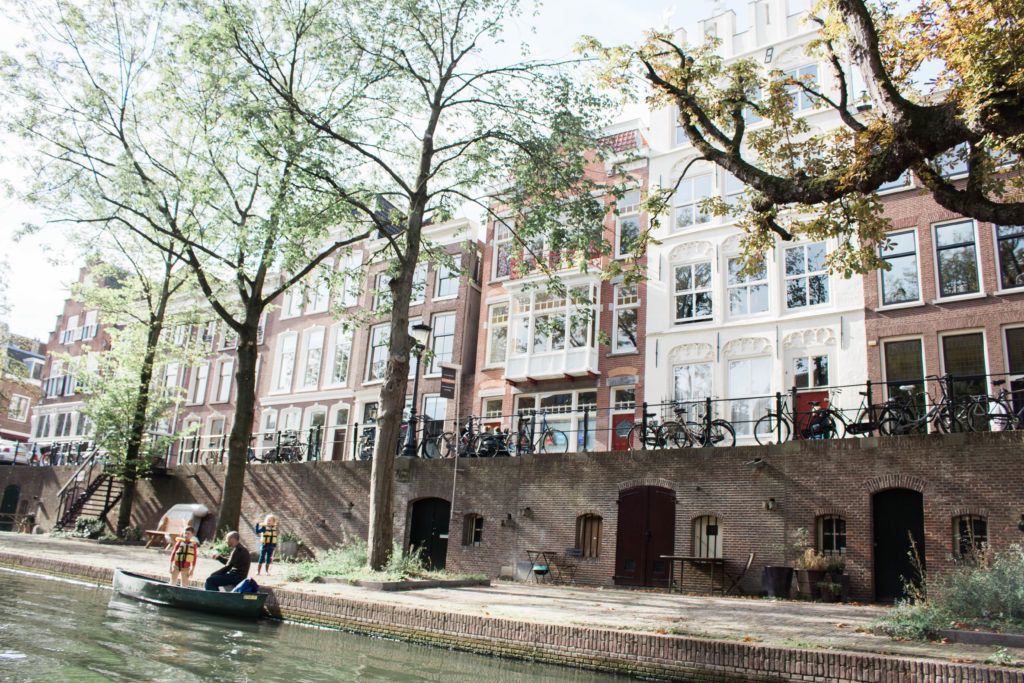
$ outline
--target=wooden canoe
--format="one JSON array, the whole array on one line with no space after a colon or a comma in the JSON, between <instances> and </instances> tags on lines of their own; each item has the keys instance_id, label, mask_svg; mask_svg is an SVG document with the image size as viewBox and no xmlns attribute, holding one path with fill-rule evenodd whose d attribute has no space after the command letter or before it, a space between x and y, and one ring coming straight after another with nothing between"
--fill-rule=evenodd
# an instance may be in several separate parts
<instances>
[{"instance_id":1,"label":"wooden canoe","mask_svg":"<svg viewBox=\"0 0 1024 683\"><path fill-rule=\"evenodd\" d=\"M133 573L116 568L113 579L113 586L115 591L123 596L150 603L231 617L250 619L258 618L262 615L267 593L234 593L206 590L198 588L172 586L167 581Z\"/></svg>"}]
</instances>

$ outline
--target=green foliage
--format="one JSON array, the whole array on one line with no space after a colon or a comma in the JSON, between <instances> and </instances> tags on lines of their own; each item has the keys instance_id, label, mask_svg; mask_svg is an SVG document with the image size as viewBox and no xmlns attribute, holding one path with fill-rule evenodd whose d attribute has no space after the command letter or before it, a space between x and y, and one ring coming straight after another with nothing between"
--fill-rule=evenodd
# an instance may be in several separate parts
<instances>
[{"instance_id":1,"label":"green foliage","mask_svg":"<svg viewBox=\"0 0 1024 683\"><path fill-rule=\"evenodd\" d=\"M353 581L359 580L378 581L398 581L414 579L441 578L453 579L458 578L479 578L474 575L457 575L443 571L427 570L419 553L405 553L400 544L395 543L391 554L385 566L379 572L367 568L368 554L366 542L361 539L352 540L328 550L312 560L288 564L285 576L288 581L300 581L309 582L319 577L333 577Z\"/></svg>"},{"instance_id":2,"label":"green foliage","mask_svg":"<svg viewBox=\"0 0 1024 683\"><path fill-rule=\"evenodd\" d=\"M72 537L91 539L98 539L102 536L106 529L106 525L103 519L95 517L85 517L83 516L76 519L73 529L67 534Z\"/></svg>"},{"instance_id":3,"label":"green foliage","mask_svg":"<svg viewBox=\"0 0 1024 683\"><path fill-rule=\"evenodd\" d=\"M1024 559L1024 547L1015 544L1003 551L991 551L978 554L974 561L957 567L946 577L929 580L927 597L901 602L880 621L879 628L892 636L919 639L933 638L940 629L967 627L1024 633Z\"/></svg>"},{"instance_id":4,"label":"green foliage","mask_svg":"<svg viewBox=\"0 0 1024 683\"><path fill-rule=\"evenodd\" d=\"M202 556L213 558L230 554L231 549L227 542L224 533L200 545L199 551Z\"/></svg>"}]
</instances>

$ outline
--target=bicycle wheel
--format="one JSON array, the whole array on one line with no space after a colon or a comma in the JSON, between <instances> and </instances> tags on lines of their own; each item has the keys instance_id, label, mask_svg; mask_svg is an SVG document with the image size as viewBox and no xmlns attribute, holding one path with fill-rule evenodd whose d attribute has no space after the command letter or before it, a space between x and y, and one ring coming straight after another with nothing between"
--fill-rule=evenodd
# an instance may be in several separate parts
<instances>
[{"instance_id":1,"label":"bicycle wheel","mask_svg":"<svg viewBox=\"0 0 1024 683\"><path fill-rule=\"evenodd\" d=\"M546 453L567 453L569 446L569 442L565 433L556 429L549 429L543 434L538 446L538 451Z\"/></svg>"},{"instance_id":2,"label":"bicycle wheel","mask_svg":"<svg viewBox=\"0 0 1024 683\"><path fill-rule=\"evenodd\" d=\"M731 423L723 419L716 419L711 422L710 429L706 432L699 432L701 439L701 445L704 447L712 447L716 446L727 447L735 446L736 440L735 431Z\"/></svg>"},{"instance_id":3,"label":"bicycle wheel","mask_svg":"<svg viewBox=\"0 0 1024 683\"><path fill-rule=\"evenodd\" d=\"M780 420L775 414L770 413L760 418L754 425L754 434L756 442L760 445L769 445L778 443L788 441L790 437L791 429L789 422L784 418Z\"/></svg>"},{"instance_id":4,"label":"bicycle wheel","mask_svg":"<svg viewBox=\"0 0 1024 683\"><path fill-rule=\"evenodd\" d=\"M656 447L663 448L684 448L692 445L692 441L685 425L679 422L673 421L668 421L659 426L656 432L655 443Z\"/></svg>"},{"instance_id":5,"label":"bicycle wheel","mask_svg":"<svg viewBox=\"0 0 1024 683\"><path fill-rule=\"evenodd\" d=\"M437 453L436 457L445 458L454 458L456 438L454 432L443 432L435 437L435 448Z\"/></svg>"},{"instance_id":6,"label":"bicycle wheel","mask_svg":"<svg viewBox=\"0 0 1024 683\"><path fill-rule=\"evenodd\" d=\"M645 436L642 423L635 423L630 429L627 435L627 443L630 451L633 452L640 450L646 450L648 447L648 443L651 439ZM653 443L650 445L653 447Z\"/></svg>"}]
</instances>

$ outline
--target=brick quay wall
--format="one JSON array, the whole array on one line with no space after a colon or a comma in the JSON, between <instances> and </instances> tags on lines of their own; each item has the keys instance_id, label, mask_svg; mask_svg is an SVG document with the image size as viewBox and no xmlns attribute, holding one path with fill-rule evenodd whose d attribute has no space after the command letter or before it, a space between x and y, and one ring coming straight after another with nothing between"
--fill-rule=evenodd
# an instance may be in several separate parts
<instances>
[{"instance_id":1,"label":"brick quay wall","mask_svg":"<svg viewBox=\"0 0 1024 683\"><path fill-rule=\"evenodd\" d=\"M796 529L807 528L813 540L817 518L836 514L846 520L846 559L853 599L874 600L876 525L899 524L901 519L873 519L873 494L895 488L919 492L923 508L924 551L930 576L942 574L954 566L954 519L962 514L986 517L988 542L995 549L1022 542L1021 518L1024 513L1024 432L995 434L966 434L788 443L780 446L625 453L535 455L519 458L463 459L456 461L400 460L397 474L395 517L396 538L408 543L415 502L430 497L452 503L446 565L453 570L498 576L502 569L525 559L529 549L561 550L577 546L577 518L588 513L602 517L597 557L579 559L576 581L584 584L612 585L616 571L619 493L648 485L671 491L675 496L674 553L687 555L694 549L694 520L709 515L717 517L723 556L731 573L739 571L751 551L757 556L742 585L747 592L758 592L762 566L792 563L790 543ZM249 467L242 521L247 526L275 511L284 526L317 550L367 534L369 462L322 462ZM221 494L222 466L183 466L141 485L133 519L141 527L153 529L162 513L174 503L205 503L214 514ZM57 491L74 469L68 468L0 467L0 488L16 482L22 489L22 500L38 498L40 524L52 526ZM463 519L470 513L484 518L479 544L463 544ZM706 574L688 571L689 587L698 589L707 584ZM201 529L208 532L214 526L212 518Z\"/></svg>"}]
</instances>

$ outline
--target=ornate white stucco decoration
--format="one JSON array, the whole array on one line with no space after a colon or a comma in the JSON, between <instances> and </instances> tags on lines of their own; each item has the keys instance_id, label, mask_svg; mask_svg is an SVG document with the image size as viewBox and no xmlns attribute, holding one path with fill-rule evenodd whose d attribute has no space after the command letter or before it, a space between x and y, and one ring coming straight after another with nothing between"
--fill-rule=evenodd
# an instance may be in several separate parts
<instances>
[{"instance_id":1,"label":"ornate white stucco decoration","mask_svg":"<svg viewBox=\"0 0 1024 683\"><path fill-rule=\"evenodd\" d=\"M830 328L816 328L793 332L788 334L784 337L783 344L785 348L808 348L818 346L834 345L836 343L834 331Z\"/></svg>"},{"instance_id":2,"label":"ornate white stucco decoration","mask_svg":"<svg viewBox=\"0 0 1024 683\"><path fill-rule=\"evenodd\" d=\"M705 343L690 343L679 345L673 348L668 355L669 362L674 365L691 362L709 360L712 356L712 345Z\"/></svg>"},{"instance_id":3,"label":"ornate white stucco decoration","mask_svg":"<svg viewBox=\"0 0 1024 683\"><path fill-rule=\"evenodd\" d=\"M723 347L723 353L727 356L740 356L757 355L771 352L772 348L772 344L767 338L761 337L745 337L732 340L726 343Z\"/></svg>"},{"instance_id":4,"label":"ornate white stucco decoration","mask_svg":"<svg viewBox=\"0 0 1024 683\"><path fill-rule=\"evenodd\" d=\"M738 235L732 235L723 241L722 248L723 252L730 255L735 255L739 253L741 249L740 243L742 238Z\"/></svg>"},{"instance_id":5,"label":"ornate white stucco decoration","mask_svg":"<svg viewBox=\"0 0 1024 683\"><path fill-rule=\"evenodd\" d=\"M694 241L681 244L672 249L669 256L669 260L673 263L680 262L685 262L713 257L714 253L714 247L709 241Z\"/></svg>"}]
</instances>

